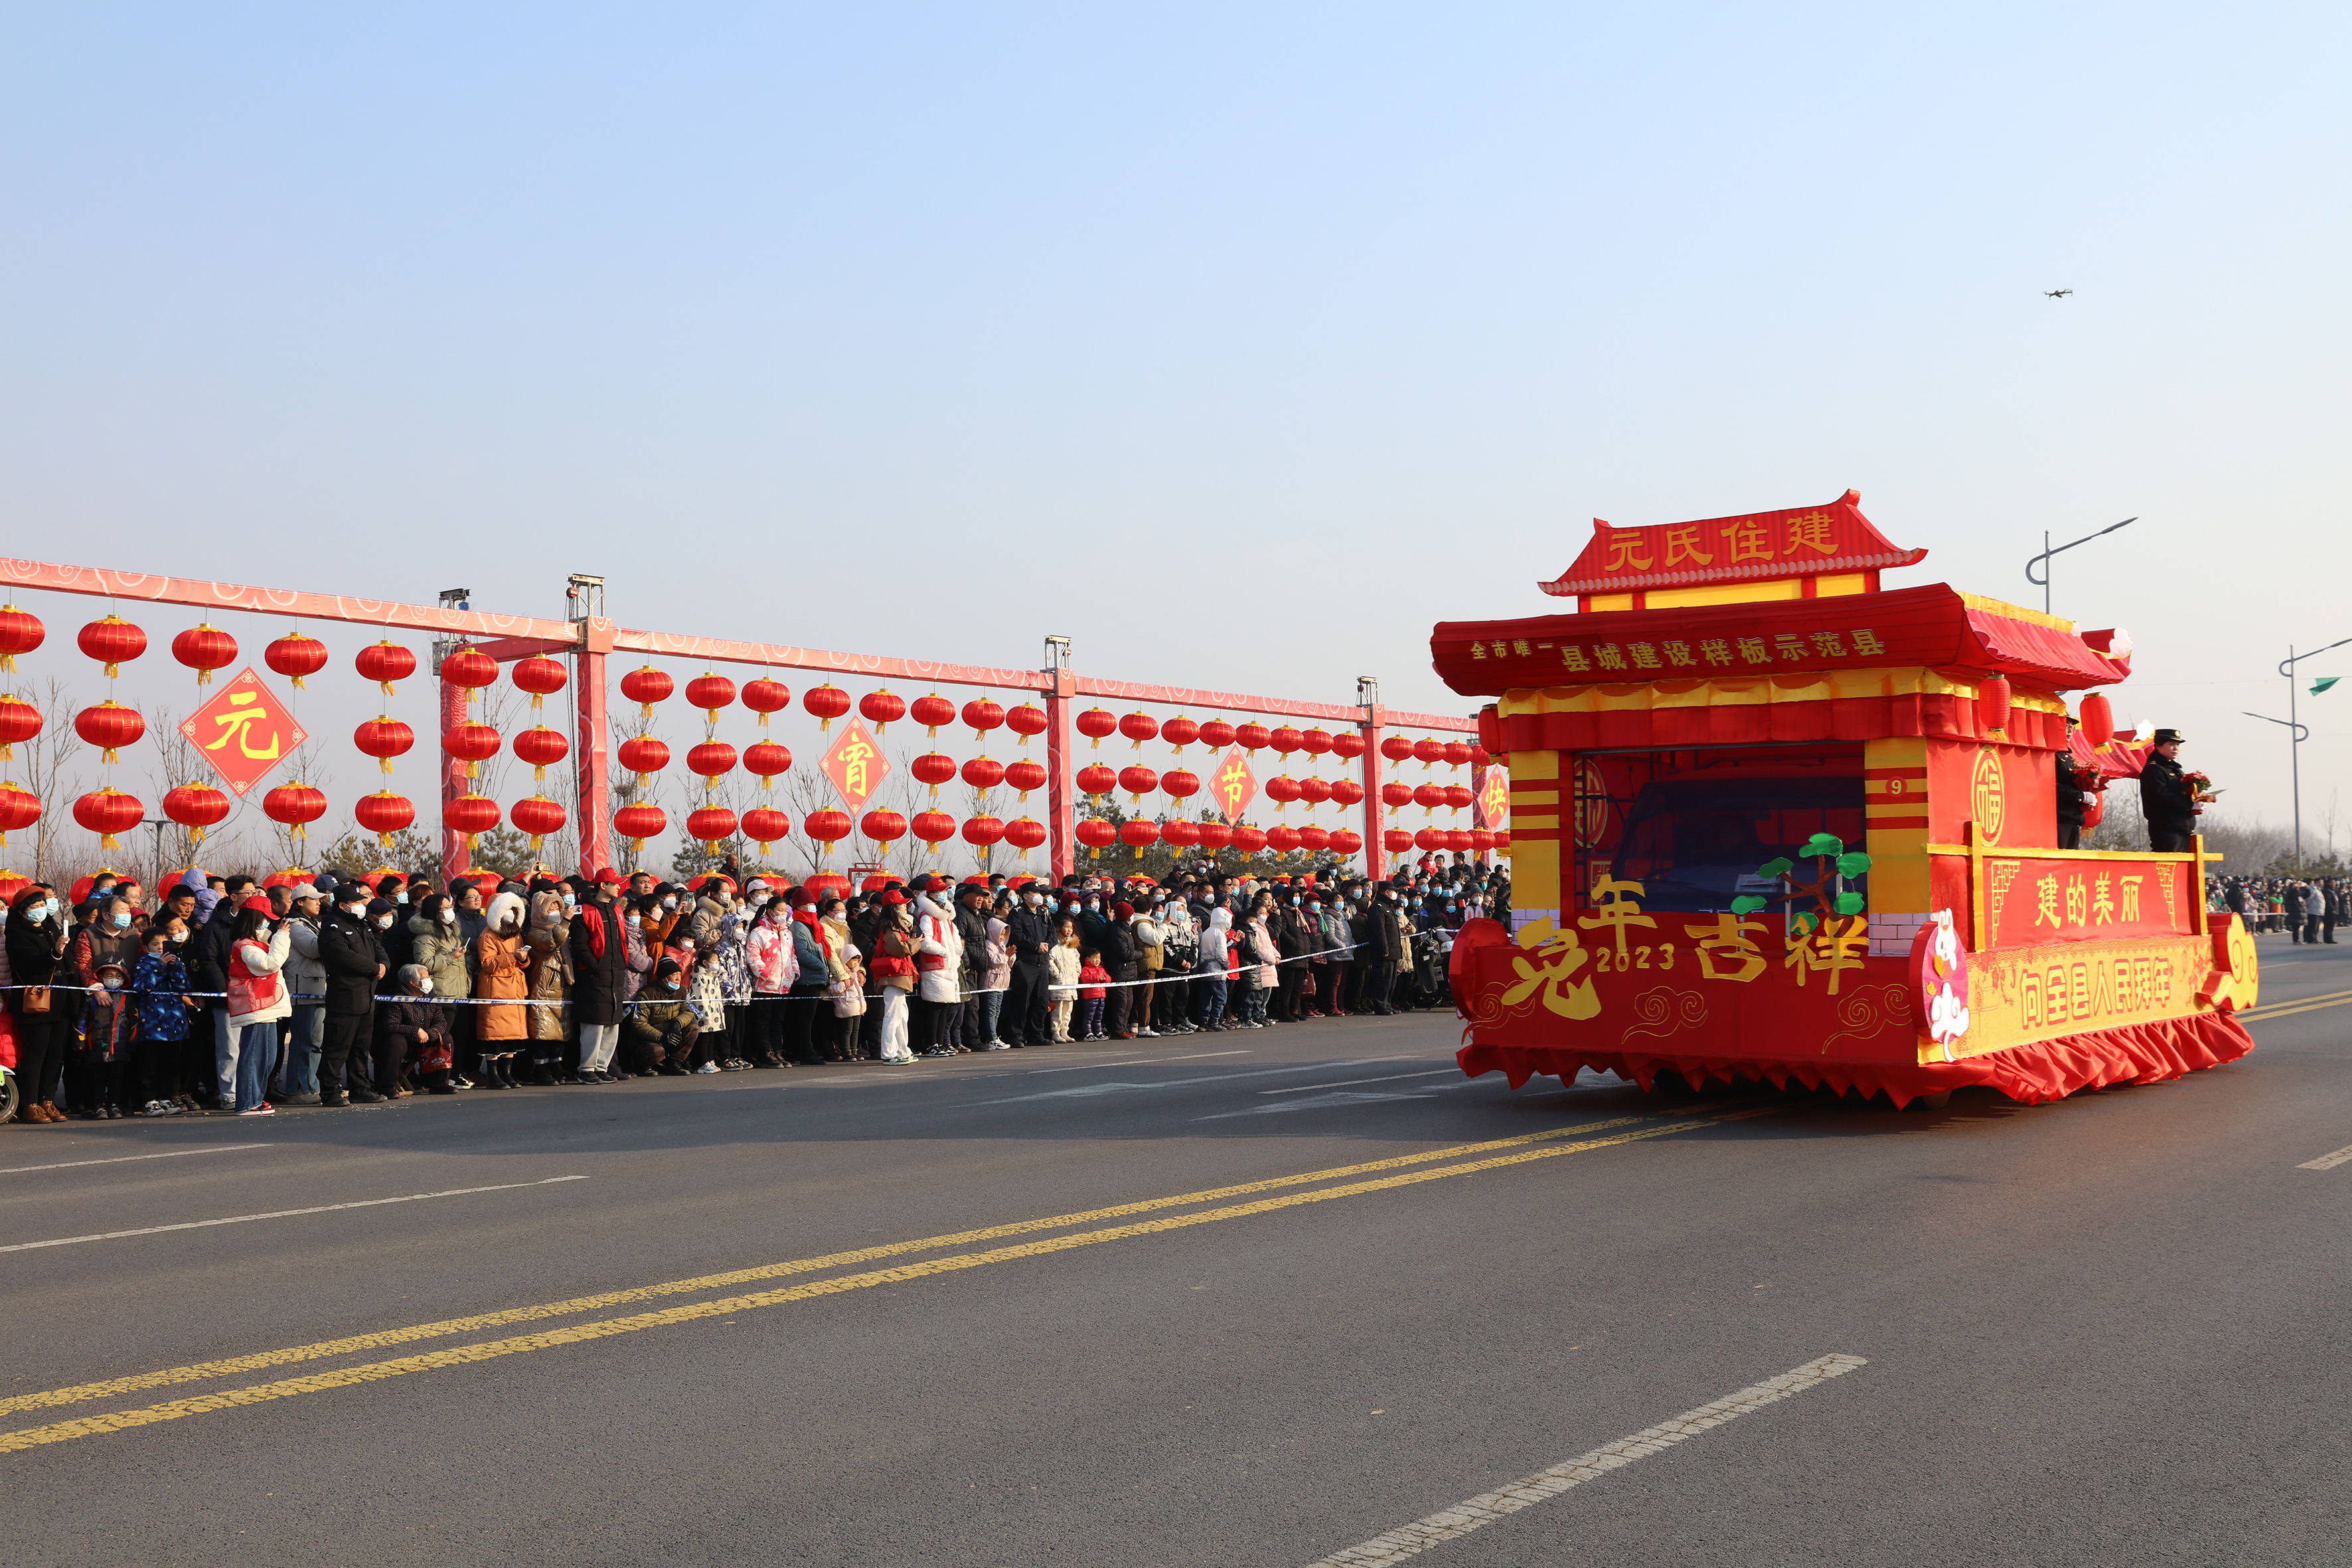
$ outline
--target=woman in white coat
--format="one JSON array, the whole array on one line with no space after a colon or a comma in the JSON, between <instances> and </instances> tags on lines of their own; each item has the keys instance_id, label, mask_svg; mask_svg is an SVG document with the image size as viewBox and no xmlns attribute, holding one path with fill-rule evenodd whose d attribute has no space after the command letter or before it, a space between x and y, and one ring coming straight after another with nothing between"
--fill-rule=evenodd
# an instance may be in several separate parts
<instances>
[{"instance_id":1,"label":"woman in white coat","mask_svg":"<svg viewBox=\"0 0 2352 1568\"><path fill-rule=\"evenodd\" d=\"M927 890L917 897L918 957L919 986L913 1000L912 1043L919 1056L942 1057L956 1054L945 1043L948 1022L961 1000L961 979L964 944L957 930L954 912L933 890Z\"/></svg>"}]
</instances>

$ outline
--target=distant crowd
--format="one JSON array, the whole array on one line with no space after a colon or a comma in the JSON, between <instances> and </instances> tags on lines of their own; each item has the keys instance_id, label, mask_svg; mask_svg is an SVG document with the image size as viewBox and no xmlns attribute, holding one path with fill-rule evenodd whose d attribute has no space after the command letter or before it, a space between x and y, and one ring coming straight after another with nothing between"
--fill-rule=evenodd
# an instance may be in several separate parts
<instances>
[{"instance_id":1,"label":"distant crowd","mask_svg":"<svg viewBox=\"0 0 2352 1568\"><path fill-rule=\"evenodd\" d=\"M2212 877L2208 879L2208 909L2240 913L2251 931L2287 932L2296 943L2335 944L2336 927L2352 912L2352 889L2341 878L2251 877Z\"/></svg>"},{"instance_id":2,"label":"distant crowd","mask_svg":"<svg viewBox=\"0 0 2352 1568\"><path fill-rule=\"evenodd\" d=\"M1145 879L873 878L854 890L838 876L805 885L729 868L680 885L637 874L439 881L431 874L269 879L191 871L158 895L103 873L69 890L31 883L8 900L1 979L22 1124L209 1111L260 1117L283 1105L337 1107L408 1095L694 1075L861 1060L895 1063L1086 1039L1131 1039L1452 1005L1444 972L1453 933L1472 918L1508 916L1506 873L1428 857L1385 880L1230 877L1205 865L1163 886Z\"/></svg>"}]
</instances>

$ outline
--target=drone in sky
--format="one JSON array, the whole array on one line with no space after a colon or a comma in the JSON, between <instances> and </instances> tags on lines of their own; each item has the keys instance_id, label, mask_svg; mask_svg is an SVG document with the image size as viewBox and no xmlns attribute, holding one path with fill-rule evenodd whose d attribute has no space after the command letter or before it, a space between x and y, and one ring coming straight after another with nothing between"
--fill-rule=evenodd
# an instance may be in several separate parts
<instances>
[{"instance_id":1,"label":"drone in sky","mask_svg":"<svg viewBox=\"0 0 2352 1568\"><path fill-rule=\"evenodd\" d=\"M2043 291L2044 297L2055 299L2061 299L2071 296L2074 290L2070 289L2062 289Z\"/></svg>"}]
</instances>

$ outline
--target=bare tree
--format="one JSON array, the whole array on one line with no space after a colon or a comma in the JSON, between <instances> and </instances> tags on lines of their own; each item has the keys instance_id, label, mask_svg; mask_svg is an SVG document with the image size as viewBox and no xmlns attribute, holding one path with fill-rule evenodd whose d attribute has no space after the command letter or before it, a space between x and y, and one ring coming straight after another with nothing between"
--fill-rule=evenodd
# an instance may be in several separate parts
<instances>
[{"instance_id":1,"label":"bare tree","mask_svg":"<svg viewBox=\"0 0 2352 1568\"><path fill-rule=\"evenodd\" d=\"M274 867L294 868L303 865L309 842L308 831L298 835L294 826L265 818L263 849ZM317 740L309 740L291 755L288 782L301 782L325 791L329 776L318 771Z\"/></svg>"}]
</instances>

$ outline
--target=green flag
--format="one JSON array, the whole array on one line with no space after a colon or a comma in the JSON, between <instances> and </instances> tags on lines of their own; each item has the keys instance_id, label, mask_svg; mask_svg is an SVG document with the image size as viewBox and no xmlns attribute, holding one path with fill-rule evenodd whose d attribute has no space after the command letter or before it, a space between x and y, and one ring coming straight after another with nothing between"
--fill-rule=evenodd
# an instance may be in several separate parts
<instances>
[{"instance_id":1,"label":"green flag","mask_svg":"<svg viewBox=\"0 0 2352 1568\"><path fill-rule=\"evenodd\" d=\"M2317 679L2310 689L2310 694L2315 696L2325 692L2336 684L2340 678L2327 677Z\"/></svg>"}]
</instances>

